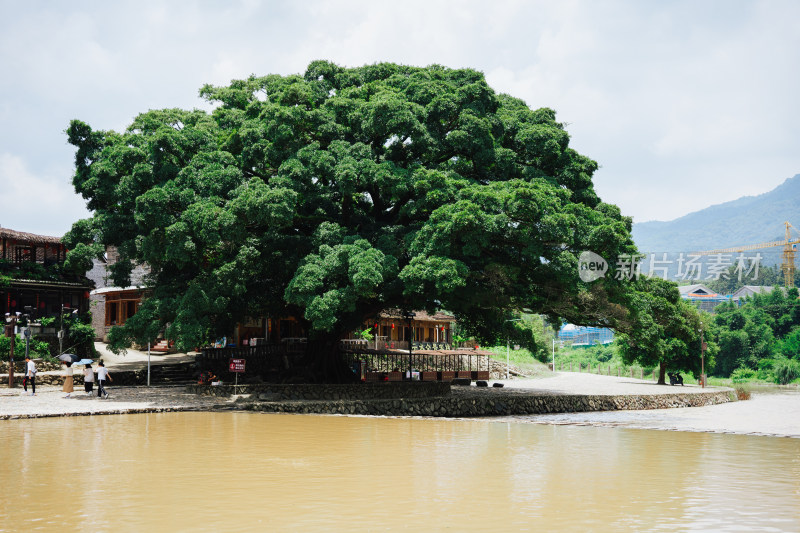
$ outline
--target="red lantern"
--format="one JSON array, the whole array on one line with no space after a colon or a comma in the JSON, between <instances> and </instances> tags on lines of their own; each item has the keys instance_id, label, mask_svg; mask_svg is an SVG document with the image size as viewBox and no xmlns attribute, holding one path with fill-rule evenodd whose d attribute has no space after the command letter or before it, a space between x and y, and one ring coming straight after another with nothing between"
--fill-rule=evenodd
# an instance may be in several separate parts
<instances>
[{"instance_id":1,"label":"red lantern","mask_svg":"<svg viewBox=\"0 0 800 533\"><path fill-rule=\"evenodd\" d=\"M393 322L391 325L392 330L393 329L395 329L395 325Z\"/></svg>"}]
</instances>

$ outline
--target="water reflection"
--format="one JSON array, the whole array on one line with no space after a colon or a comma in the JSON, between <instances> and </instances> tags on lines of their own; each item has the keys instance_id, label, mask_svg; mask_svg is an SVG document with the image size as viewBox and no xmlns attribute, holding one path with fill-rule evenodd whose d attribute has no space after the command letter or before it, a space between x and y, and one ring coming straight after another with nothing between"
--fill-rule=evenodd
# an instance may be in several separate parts
<instances>
[{"instance_id":1,"label":"water reflection","mask_svg":"<svg viewBox=\"0 0 800 533\"><path fill-rule=\"evenodd\" d=\"M379 530L407 528L413 530L645 530L800 530L800 439L628 430L594 427L544 426L503 421L433 420L268 415L241 413L168 413L106 417L85 417L5 422L0 444L0 472L4 473L0 502L0 529L189 530Z\"/></svg>"}]
</instances>

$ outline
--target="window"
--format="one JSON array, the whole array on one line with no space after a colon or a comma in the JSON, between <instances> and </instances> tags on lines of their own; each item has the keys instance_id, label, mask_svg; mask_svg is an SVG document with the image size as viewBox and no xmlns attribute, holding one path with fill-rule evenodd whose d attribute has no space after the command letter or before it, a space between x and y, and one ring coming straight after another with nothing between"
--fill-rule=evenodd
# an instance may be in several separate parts
<instances>
[{"instance_id":1,"label":"window","mask_svg":"<svg viewBox=\"0 0 800 533\"><path fill-rule=\"evenodd\" d=\"M131 317L135 315L137 310L137 303L134 301L127 301L126 304L126 319Z\"/></svg>"},{"instance_id":2,"label":"window","mask_svg":"<svg viewBox=\"0 0 800 533\"><path fill-rule=\"evenodd\" d=\"M19 263L21 262L34 260L32 247L17 246L15 249L15 262Z\"/></svg>"},{"instance_id":3,"label":"window","mask_svg":"<svg viewBox=\"0 0 800 533\"><path fill-rule=\"evenodd\" d=\"M117 325L118 317L118 302L106 302L106 325L109 326L113 325Z\"/></svg>"}]
</instances>

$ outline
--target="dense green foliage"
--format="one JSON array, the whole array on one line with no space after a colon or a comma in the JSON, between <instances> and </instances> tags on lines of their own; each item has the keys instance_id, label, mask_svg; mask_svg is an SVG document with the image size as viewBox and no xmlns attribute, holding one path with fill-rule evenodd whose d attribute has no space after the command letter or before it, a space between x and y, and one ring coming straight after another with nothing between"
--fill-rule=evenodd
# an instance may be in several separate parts
<instances>
[{"instance_id":1,"label":"dense green foliage","mask_svg":"<svg viewBox=\"0 0 800 533\"><path fill-rule=\"evenodd\" d=\"M48 281L72 281L79 277L83 277L72 270L56 263L46 265L31 261L25 261L18 263L11 262L6 260L0 259L0 286L7 285L12 279L22 279Z\"/></svg>"},{"instance_id":2,"label":"dense green foliage","mask_svg":"<svg viewBox=\"0 0 800 533\"><path fill-rule=\"evenodd\" d=\"M33 358L50 358L51 354L50 348L47 342L33 338L29 340L28 353ZM11 347L11 338L1 335L0 338L0 360L8 361ZM25 341L22 335L17 335L15 342L15 354L14 359L17 361L24 359L25 351Z\"/></svg>"},{"instance_id":3,"label":"dense green foliage","mask_svg":"<svg viewBox=\"0 0 800 533\"><path fill-rule=\"evenodd\" d=\"M787 383L799 377L797 370L800 363L800 302L797 289L793 288L786 292L778 288L765 295L752 295L741 308L730 302L716 307L714 337L719 346L715 374L722 376L743 376L751 373L761 379L772 380L781 383Z\"/></svg>"},{"instance_id":4,"label":"dense green foliage","mask_svg":"<svg viewBox=\"0 0 800 533\"><path fill-rule=\"evenodd\" d=\"M635 301L631 284L614 276L614 266L605 278L588 284L578 278L577 256L585 249L609 258L636 252L630 237L630 219L596 197L591 181L598 164L569 147L569 136L551 109L531 110L523 101L492 91L479 71L381 64L349 69L318 60L301 76L252 77L223 87L204 86L200 94L218 107L211 113L175 109L150 111L137 117L126 132L96 131L78 120L68 127L69 142L76 146L75 190L84 196L95 216L76 223L64 239L71 249L67 262L73 267L85 265L108 244L116 245L121 256L112 273L115 284L126 286L134 261L150 265L152 293L132 319L111 336L115 346L150 340L161 330L181 348L192 348L228 331L246 316L300 316L305 322L313 349L330 344L343 332L357 328L382 308L450 310L470 334L491 341L506 333L505 322L522 311L547 315L551 319L631 330L648 312L628 314ZM514 326L515 339L537 349L536 330Z\"/></svg>"}]
</instances>

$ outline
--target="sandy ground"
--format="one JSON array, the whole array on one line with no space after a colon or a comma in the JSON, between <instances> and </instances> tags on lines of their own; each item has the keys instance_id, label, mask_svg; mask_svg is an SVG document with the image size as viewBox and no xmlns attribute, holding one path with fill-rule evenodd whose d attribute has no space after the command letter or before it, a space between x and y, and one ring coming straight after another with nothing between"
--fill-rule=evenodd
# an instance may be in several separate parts
<instances>
[{"instance_id":1,"label":"sandy ground","mask_svg":"<svg viewBox=\"0 0 800 533\"><path fill-rule=\"evenodd\" d=\"M544 374L536 379L493 380L493 382L503 383L505 387L516 389L531 389L563 394L612 395L643 395L679 393L683 394L696 393L723 389L708 387L704 389L696 385L675 386L659 385L652 381L625 377L607 376L585 373L557 372Z\"/></svg>"},{"instance_id":2,"label":"sandy ground","mask_svg":"<svg viewBox=\"0 0 800 533\"><path fill-rule=\"evenodd\" d=\"M558 425L583 425L680 431L722 433L787 437L800 438L800 393L796 389L771 392L754 392L750 400L702 407L631 411L617 411L536 415L520 417L509 417L521 422Z\"/></svg>"}]
</instances>

